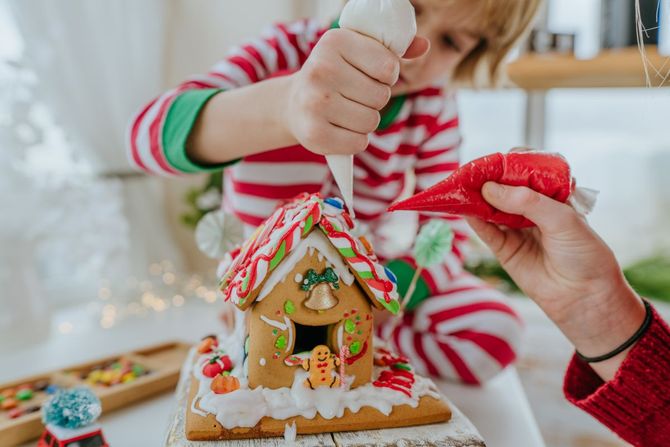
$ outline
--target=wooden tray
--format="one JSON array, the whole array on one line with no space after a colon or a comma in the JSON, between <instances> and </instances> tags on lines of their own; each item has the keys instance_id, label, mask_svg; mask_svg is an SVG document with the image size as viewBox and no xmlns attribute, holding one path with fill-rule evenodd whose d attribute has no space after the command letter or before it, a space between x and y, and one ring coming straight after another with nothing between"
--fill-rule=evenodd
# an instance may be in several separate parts
<instances>
[{"instance_id":1,"label":"wooden tray","mask_svg":"<svg viewBox=\"0 0 670 447\"><path fill-rule=\"evenodd\" d=\"M103 414L127 406L135 402L161 392L173 389L178 382L180 370L191 345L179 342L170 342L67 367L63 369L25 378L12 382L0 384L0 395L6 390L26 385L33 387L40 382L47 382L62 388L69 388L79 386L88 386L101 399ZM39 437L43 429L40 410L25 414L14 419L9 418L8 411L0 410L0 446L10 446L26 442ZM146 373L130 382L107 386L89 384L85 379L89 372L117 362L122 359L127 359L145 369ZM18 404L23 409L41 406L49 397L46 391L35 391L33 399Z\"/></svg>"}]
</instances>

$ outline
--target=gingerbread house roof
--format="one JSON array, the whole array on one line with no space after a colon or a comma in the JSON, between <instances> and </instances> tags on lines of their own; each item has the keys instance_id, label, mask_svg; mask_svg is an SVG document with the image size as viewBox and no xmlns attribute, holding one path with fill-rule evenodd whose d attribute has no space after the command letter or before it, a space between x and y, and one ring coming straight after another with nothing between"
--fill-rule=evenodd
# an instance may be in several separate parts
<instances>
[{"instance_id":1,"label":"gingerbread house roof","mask_svg":"<svg viewBox=\"0 0 670 447\"><path fill-rule=\"evenodd\" d=\"M227 272L221 280L221 289L226 300L230 300L242 310L247 309L261 294L273 272L278 273L280 264L318 229L325 236L337 253L337 261L331 258L329 261L346 265L375 307L397 313L399 308L396 278L391 271L380 264L371 246L364 237L356 235L356 225L344 208L341 199L322 199L319 194L303 194L275 211L256 231L245 243L233 260Z\"/></svg>"}]
</instances>

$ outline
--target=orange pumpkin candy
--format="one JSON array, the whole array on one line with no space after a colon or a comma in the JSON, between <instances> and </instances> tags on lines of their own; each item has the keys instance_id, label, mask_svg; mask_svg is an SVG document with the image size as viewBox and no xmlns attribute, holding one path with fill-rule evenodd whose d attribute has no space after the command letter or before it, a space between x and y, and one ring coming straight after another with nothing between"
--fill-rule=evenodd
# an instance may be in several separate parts
<instances>
[{"instance_id":1,"label":"orange pumpkin candy","mask_svg":"<svg viewBox=\"0 0 670 447\"><path fill-rule=\"evenodd\" d=\"M214 378L210 386L212 391L217 394L226 394L237 390L240 388L240 384L239 380L235 377L231 375L226 375L220 374Z\"/></svg>"}]
</instances>

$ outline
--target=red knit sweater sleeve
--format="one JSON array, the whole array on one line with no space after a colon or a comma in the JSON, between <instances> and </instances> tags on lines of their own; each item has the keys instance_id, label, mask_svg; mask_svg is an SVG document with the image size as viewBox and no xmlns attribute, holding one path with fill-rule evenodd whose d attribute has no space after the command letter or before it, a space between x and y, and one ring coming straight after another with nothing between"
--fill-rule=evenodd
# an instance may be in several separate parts
<instances>
[{"instance_id":1,"label":"red knit sweater sleeve","mask_svg":"<svg viewBox=\"0 0 670 447\"><path fill-rule=\"evenodd\" d=\"M670 446L670 329L654 309L654 318L648 331L631 351L612 381L605 383L590 366L574 356L565 375L564 392L570 402L590 414L625 440L636 446Z\"/></svg>"}]
</instances>

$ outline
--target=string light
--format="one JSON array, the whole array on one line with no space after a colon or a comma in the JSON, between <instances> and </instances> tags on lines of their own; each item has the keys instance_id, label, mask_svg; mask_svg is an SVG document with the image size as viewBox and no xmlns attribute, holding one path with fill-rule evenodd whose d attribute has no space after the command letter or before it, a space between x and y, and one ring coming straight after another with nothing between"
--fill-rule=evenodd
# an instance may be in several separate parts
<instances>
[{"instance_id":1,"label":"string light","mask_svg":"<svg viewBox=\"0 0 670 447\"><path fill-rule=\"evenodd\" d=\"M219 293L214 285L217 283L214 269L205 276L201 274L183 275L178 274L175 270L174 264L168 260L151 263L147 268L148 275L144 278L139 278L131 276L124 281L120 281L121 287L115 288L110 280L101 280L97 294L100 301L96 309L99 314L99 323L102 328L107 329L114 327L124 318L129 316L144 317L152 313L160 313L172 308L180 308L190 303L198 302L212 305L218 301ZM116 280L114 284L120 283Z\"/></svg>"}]
</instances>

